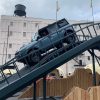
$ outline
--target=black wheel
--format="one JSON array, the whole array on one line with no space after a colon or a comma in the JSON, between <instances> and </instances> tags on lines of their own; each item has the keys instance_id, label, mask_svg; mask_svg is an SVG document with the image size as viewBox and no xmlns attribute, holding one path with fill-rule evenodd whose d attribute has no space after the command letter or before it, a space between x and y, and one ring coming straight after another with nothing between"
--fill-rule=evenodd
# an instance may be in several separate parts
<instances>
[{"instance_id":1,"label":"black wheel","mask_svg":"<svg viewBox=\"0 0 100 100\"><path fill-rule=\"evenodd\" d=\"M39 53L34 53L36 54L32 54L30 57L31 61L35 63L38 63L39 62L41 57Z\"/></svg>"},{"instance_id":2,"label":"black wheel","mask_svg":"<svg viewBox=\"0 0 100 100\"><path fill-rule=\"evenodd\" d=\"M76 39L74 33L74 31L72 30L67 30L64 35L65 37L64 41L69 44L72 43L74 43Z\"/></svg>"},{"instance_id":3,"label":"black wheel","mask_svg":"<svg viewBox=\"0 0 100 100\"><path fill-rule=\"evenodd\" d=\"M61 43L57 44L56 43L56 47L57 49L62 48L63 44Z\"/></svg>"},{"instance_id":4,"label":"black wheel","mask_svg":"<svg viewBox=\"0 0 100 100\"><path fill-rule=\"evenodd\" d=\"M73 35L74 36L69 36L67 40L68 44L76 42L75 41L75 36Z\"/></svg>"},{"instance_id":5,"label":"black wheel","mask_svg":"<svg viewBox=\"0 0 100 100\"><path fill-rule=\"evenodd\" d=\"M39 52L33 53L32 54L33 50L32 50L28 52L29 56L27 58L28 65L32 66L33 65L37 64L41 59L41 54Z\"/></svg>"}]
</instances>

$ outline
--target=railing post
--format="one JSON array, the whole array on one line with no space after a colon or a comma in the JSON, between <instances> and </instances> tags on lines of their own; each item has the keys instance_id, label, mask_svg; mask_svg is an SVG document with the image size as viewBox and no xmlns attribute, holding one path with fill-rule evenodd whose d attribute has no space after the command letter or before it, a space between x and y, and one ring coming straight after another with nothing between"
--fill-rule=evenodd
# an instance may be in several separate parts
<instances>
[{"instance_id":1,"label":"railing post","mask_svg":"<svg viewBox=\"0 0 100 100\"><path fill-rule=\"evenodd\" d=\"M21 77L21 76L19 72L19 70L16 64L17 63L13 63L13 64L15 67L18 75L20 79Z\"/></svg>"},{"instance_id":2,"label":"railing post","mask_svg":"<svg viewBox=\"0 0 100 100\"><path fill-rule=\"evenodd\" d=\"M94 49L92 49L92 55L91 53L92 57L93 70L93 85L96 86L96 77L95 66L95 62L94 53Z\"/></svg>"},{"instance_id":3,"label":"railing post","mask_svg":"<svg viewBox=\"0 0 100 100\"><path fill-rule=\"evenodd\" d=\"M1 72L4 78L8 85L9 83L9 81L8 81L6 76L5 75L3 71L3 69L1 69Z\"/></svg>"}]
</instances>

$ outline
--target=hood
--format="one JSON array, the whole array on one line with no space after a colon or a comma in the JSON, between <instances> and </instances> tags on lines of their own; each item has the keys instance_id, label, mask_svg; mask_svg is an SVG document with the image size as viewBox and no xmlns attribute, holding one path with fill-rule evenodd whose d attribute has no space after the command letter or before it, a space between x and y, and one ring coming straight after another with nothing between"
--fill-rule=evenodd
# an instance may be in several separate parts
<instances>
[{"instance_id":1,"label":"hood","mask_svg":"<svg viewBox=\"0 0 100 100\"><path fill-rule=\"evenodd\" d=\"M23 51L30 48L38 42L36 41L32 41L34 42L31 42L22 46L19 50L18 52Z\"/></svg>"}]
</instances>

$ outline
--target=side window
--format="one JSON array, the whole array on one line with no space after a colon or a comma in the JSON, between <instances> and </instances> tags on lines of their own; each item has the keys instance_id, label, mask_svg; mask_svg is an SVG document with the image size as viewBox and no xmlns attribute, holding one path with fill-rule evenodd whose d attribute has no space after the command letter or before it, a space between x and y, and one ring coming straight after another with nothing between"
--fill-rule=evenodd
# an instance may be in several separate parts
<instances>
[{"instance_id":1,"label":"side window","mask_svg":"<svg viewBox=\"0 0 100 100\"><path fill-rule=\"evenodd\" d=\"M23 37L26 37L26 32L23 32Z\"/></svg>"},{"instance_id":2,"label":"side window","mask_svg":"<svg viewBox=\"0 0 100 100\"><path fill-rule=\"evenodd\" d=\"M64 26L70 24L64 19L61 20L57 22L59 28L64 27Z\"/></svg>"},{"instance_id":3,"label":"side window","mask_svg":"<svg viewBox=\"0 0 100 100\"><path fill-rule=\"evenodd\" d=\"M12 44L10 42L9 47L10 48L12 48Z\"/></svg>"}]
</instances>

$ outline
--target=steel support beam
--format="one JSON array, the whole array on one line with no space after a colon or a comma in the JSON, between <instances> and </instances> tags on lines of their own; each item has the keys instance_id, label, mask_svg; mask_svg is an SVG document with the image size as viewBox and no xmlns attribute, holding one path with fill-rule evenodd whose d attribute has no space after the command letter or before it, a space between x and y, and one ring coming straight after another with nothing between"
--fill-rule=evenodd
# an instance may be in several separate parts
<instances>
[{"instance_id":1,"label":"steel support beam","mask_svg":"<svg viewBox=\"0 0 100 100\"><path fill-rule=\"evenodd\" d=\"M36 100L36 81L34 81L33 88L33 100Z\"/></svg>"},{"instance_id":2,"label":"steel support beam","mask_svg":"<svg viewBox=\"0 0 100 100\"><path fill-rule=\"evenodd\" d=\"M43 100L46 100L46 74L43 78Z\"/></svg>"}]
</instances>

